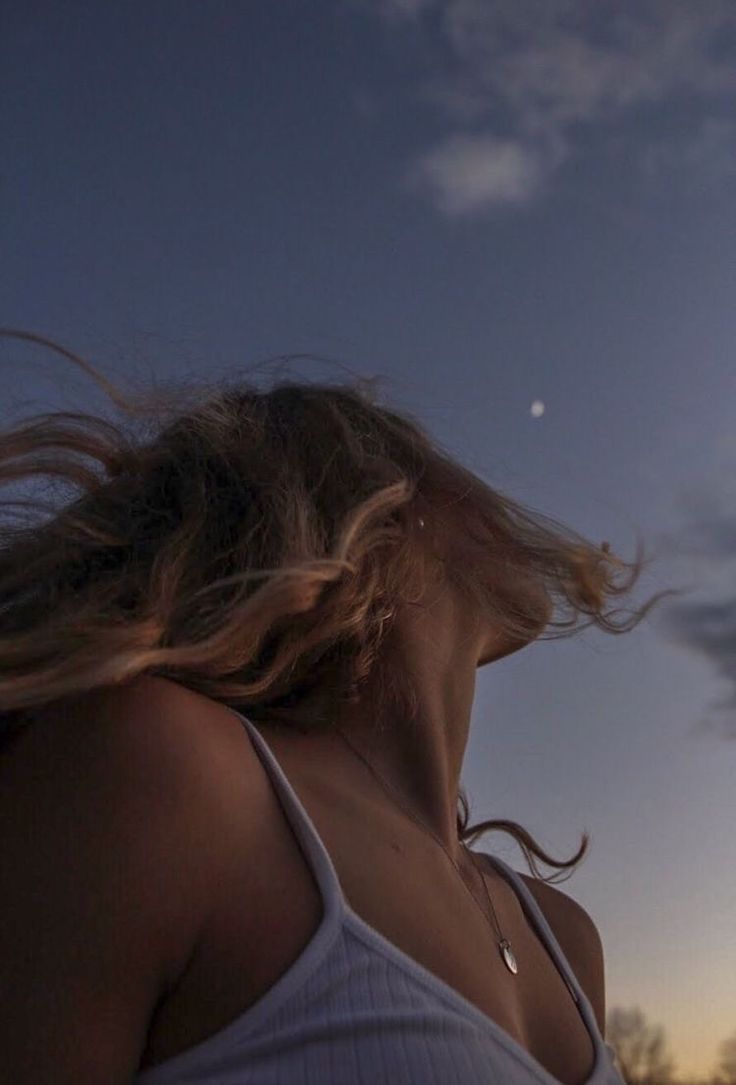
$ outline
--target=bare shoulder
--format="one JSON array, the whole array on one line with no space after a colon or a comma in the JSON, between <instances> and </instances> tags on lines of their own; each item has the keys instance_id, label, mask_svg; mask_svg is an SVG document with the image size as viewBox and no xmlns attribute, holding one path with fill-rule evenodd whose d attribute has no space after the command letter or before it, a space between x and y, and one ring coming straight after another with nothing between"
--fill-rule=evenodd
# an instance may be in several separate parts
<instances>
[{"instance_id":1,"label":"bare shoulder","mask_svg":"<svg viewBox=\"0 0 736 1085\"><path fill-rule=\"evenodd\" d=\"M518 872L539 905L578 980L592 1005L601 1033L605 1034L605 972L603 946L598 928L587 910L571 896L556 887L524 873Z\"/></svg>"},{"instance_id":2,"label":"bare shoulder","mask_svg":"<svg viewBox=\"0 0 736 1085\"><path fill-rule=\"evenodd\" d=\"M202 768L230 760L234 744L247 762L250 743L237 741L242 735L235 716L226 707L175 682L155 676L142 675L127 683L97 689L41 707L31 713L31 722L10 748L5 764L41 755L43 751L54 756L47 761L60 774L71 761L80 764L80 757L90 762L95 758L104 759L109 769L132 770L134 760L136 772L150 770L154 775L164 769L186 771L203 756Z\"/></svg>"},{"instance_id":3,"label":"bare shoulder","mask_svg":"<svg viewBox=\"0 0 736 1085\"><path fill-rule=\"evenodd\" d=\"M557 926L563 927L568 926L577 935L595 930L595 925L589 913L571 896L554 885L524 873L517 872L540 906L557 935Z\"/></svg>"},{"instance_id":4,"label":"bare shoulder","mask_svg":"<svg viewBox=\"0 0 736 1085\"><path fill-rule=\"evenodd\" d=\"M191 912L204 917L212 903L212 889L232 859L233 850L245 847L251 834L255 855L262 798L256 751L227 707L167 679L144 675L120 686L106 687L42 707L0 760L0 810L8 813L5 822L20 826L29 820L60 832L59 813L82 824L89 823L123 838L127 846L140 852L142 876L165 861L171 879L175 868L185 883Z\"/></svg>"},{"instance_id":5,"label":"bare shoulder","mask_svg":"<svg viewBox=\"0 0 736 1085\"><path fill-rule=\"evenodd\" d=\"M0 984L0 1045L8 1081L131 1081L155 1010L187 968L237 848L257 850L258 821L253 793L259 782L249 744L229 710L170 682L137 680L122 687L108 688L50 704L36 712L0 758L0 847L5 878L0 899L0 953L4 982Z\"/></svg>"}]
</instances>

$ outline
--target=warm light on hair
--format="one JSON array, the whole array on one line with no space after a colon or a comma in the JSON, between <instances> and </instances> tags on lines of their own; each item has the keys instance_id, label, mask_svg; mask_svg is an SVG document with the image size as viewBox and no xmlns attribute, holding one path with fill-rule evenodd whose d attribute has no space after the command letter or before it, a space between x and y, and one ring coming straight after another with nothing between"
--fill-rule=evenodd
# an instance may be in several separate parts
<instances>
[{"instance_id":1,"label":"warm light on hair","mask_svg":"<svg viewBox=\"0 0 736 1085\"><path fill-rule=\"evenodd\" d=\"M629 632L668 591L660 592L616 626L606 600L630 592L644 565L640 549L630 565L557 522L518 504L457 463L409 414L376 403L373 380L357 379L353 385L284 381L262 390L245 380L208 387L200 379L129 398L80 357L41 336L0 328L0 335L49 347L90 374L140 432L81 411L40 414L0 432L0 484L53 475L82 491L44 520L19 527L6 522L12 507L45 508L39 501L4 501L0 529L0 738L6 743L32 722L34 709L102 687L124 684L143 674L161 675L236 709L256 722L275 722L305 730L329 729L339 709L357 698L369 677L376 692L376 719L412 718L417 702L410 678L383 648L399 600L417 599L427 572L416 526L419 507L429 530L450 509L453 521L486 546L490 558L535 575L556 606L541 640L570 636L592 624L609 633ZM538 616L489 591L472 567L446 569L453 584L483 605L498 627L521 641L538 637ZM465 842L493 828L508 832L519 842L536 877L533 854L560 870L575 866L588 848L588 833L572 860L556 862L515 822L494 819L468 827L468 804L461 788L458 833ZM627 569L630 575L619 585L614 577Z\"/></svg>"}]
</instances>

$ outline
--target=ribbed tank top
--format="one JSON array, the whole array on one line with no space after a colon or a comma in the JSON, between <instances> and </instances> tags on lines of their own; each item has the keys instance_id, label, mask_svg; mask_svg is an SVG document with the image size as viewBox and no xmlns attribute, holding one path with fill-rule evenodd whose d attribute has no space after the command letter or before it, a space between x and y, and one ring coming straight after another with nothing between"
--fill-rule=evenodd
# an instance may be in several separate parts
<instances>
[{"instance_id":1,"label":"ribbed tank top","mask_svg":"<svg viewBox=\"0 0 736 1085\"><path fill-rule=\"evenodd\" d=\"M132 1085L365 1085L561 1085L534 1057L486 1014L362 920L347 903L330 857L314 825L264 738L249 719L231 709L247 730L316 879L323 900L323 915L316 933L287 971L253 1006L212 1036L171 1058L137 1073ZM616 1067L613 1049L603 1041L593 1010L532 893L512 867L488 853L478 852L490 861L515 890L526 913L574 995L596 1051L592 1075L581 1085L626 1085Z\"/></svg>"}]
</instances>

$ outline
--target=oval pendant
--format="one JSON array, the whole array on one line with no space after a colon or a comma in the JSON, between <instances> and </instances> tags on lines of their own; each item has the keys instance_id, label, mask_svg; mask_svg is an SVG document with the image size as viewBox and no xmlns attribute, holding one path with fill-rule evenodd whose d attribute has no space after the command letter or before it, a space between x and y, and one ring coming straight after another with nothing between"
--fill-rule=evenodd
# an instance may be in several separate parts
<instances>
[{"instance_id":1,"label":"oval pendant","mask_svg":"<svg viewBox=\"0 0 736 1085\"><path fill-rule=\"evenodd\" d=\"M500 944L500 949L505 963L510 972L514 974L518 974L518 966L509 942L507 940L503 940Z\"/></svg>"}]
</instances>

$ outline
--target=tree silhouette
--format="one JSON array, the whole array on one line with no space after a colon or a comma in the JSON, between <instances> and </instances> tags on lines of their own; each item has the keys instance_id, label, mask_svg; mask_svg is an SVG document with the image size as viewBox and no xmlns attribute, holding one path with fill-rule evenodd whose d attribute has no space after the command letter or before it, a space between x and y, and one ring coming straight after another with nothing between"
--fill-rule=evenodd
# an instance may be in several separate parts
<instances>
[{"instance_id":1,"label":"tree silhouette","mask_svg":"<svg viewBox=\"0 0 736 1085\"><path fill-rule=\"evenodd\" d=\"M719 1059L713 1079L714 1085L736 1085L736 1032L732 1036L723 1041L719 1047Z\"/></svg>"},{"instance_id":2,"label":"tree silhouette","mask_svg":"<svg viewBox=\"0 0 736 1085\"><path fill-rule=\"evenodd\" d=\"M621 1074L628 1085L670 1085L673 1081L674 1064L666 1049L665 1033L663 1027L649 1025L641 1009L637 1006L629 1009L613 1007L606 1017L605 1039L615 1051Z\"/></svg>"}]
</instances>

